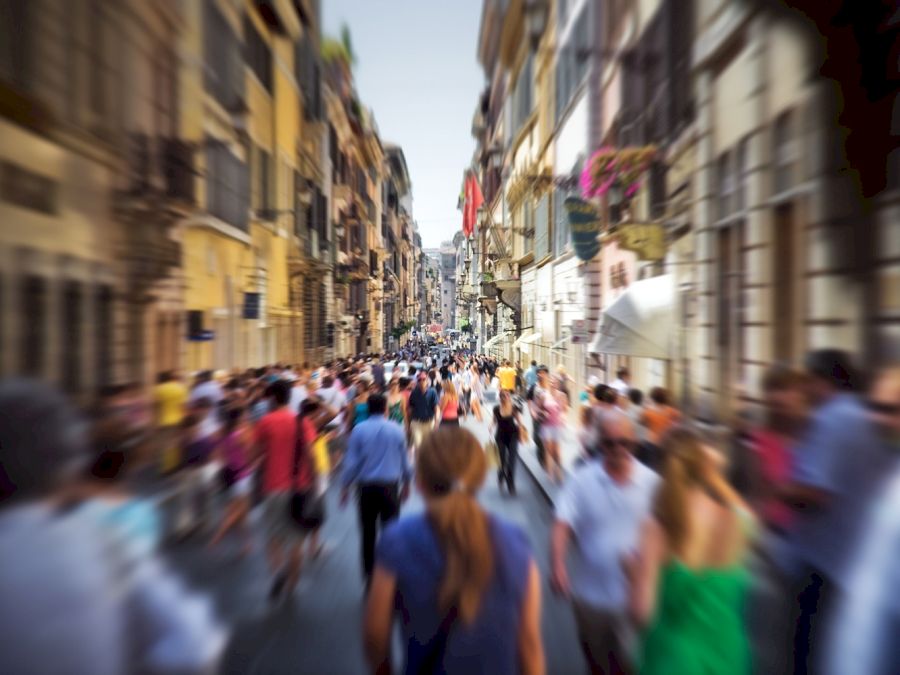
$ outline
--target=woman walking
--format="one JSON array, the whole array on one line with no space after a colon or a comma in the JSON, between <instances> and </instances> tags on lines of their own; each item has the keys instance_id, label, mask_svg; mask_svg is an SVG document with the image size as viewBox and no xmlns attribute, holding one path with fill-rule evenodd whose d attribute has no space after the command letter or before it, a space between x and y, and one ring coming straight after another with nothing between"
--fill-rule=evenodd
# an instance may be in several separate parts
<instances>
[{"instance_id":1,"label":"woman walking","mask_svg":"<svg viewBox=\"0 0 900 675\"><path fill-rule=\"evenodd\" d=\"M500 393L499 404L494 407L492 425L495 430L495 439L498 448L500 463L498 470L498 487L506 483L510 495L516 495L515 480L515 469L518 456L518 446L519 440L525 440L525 431L521 416L521 407L514 403L511 394L505 390Z\"/></svg>"},{"instance_id":2,"label":"woman walking","mask_svg":"<svg viewBox=\"0 0 900 675\"><path fill-rule=\"evenodd\" d=\"M654 518L646 524L637 557L625 563L626 572L632 584L631 605L635 621L647 627L639 657L639 672L648 675L671 673L675 663L679 672L687 675L711 673L750 673L750 650L742 614L750 578L743 561L754 520L745 504L723 477L716 456L691 429L680 428L672 431L665 439L663 481L657 494Z\"/></svg>"},{"instance_id":3,"label":"woman walking","mask_svg":"<svg viewBox=\"0 0 900 675\"><path fill-rule=\"evenodd\" d=\"M459 411L460 405L455 386L451 380L448 379L443 382L442 387L443 394L440 402L441 418L440 426L459 426Z\"/></svg>"},{"instance_id":4,"label":"woman walking","mask_svg":"<svg viewBox=\"0 0 900 675\"><path fill-rule=\"evenodd\" d=\"M560 447L563 425L564 401L561 394L551 383L546 369L539 369L538 373L539 377L538 387L534 397L535 406L540 425L541 440L546 454L546 469L551 479L558 484L562 482L563 475L561 466Z\"/></svg>"},{"instance_id":5,"label":"woman walking","mask_svg":"<svg viewBox=\"0 0 900 675\"><path fill-rule=\"evenodd\" d=\"M250 510L253 487L253 466L251 460L252 439L250 430L244 421L244 410L241 406L228 409L222 441L219 446L220 461L223 467L220 474L228 495L228 504L223 521L210 542L210 547L215 547L230 530L238 529L242 541L241 556L245 557L253 550L250 535L247 525L247 516Z\"/></svg>"},{"instance_id":6,"label":"woman walking","mask_svg":"<svg viewBox=\"0 0 900 675\"><path fill-rule=\"evenodd\" d=\"M355 386L355 396L347 406L347 433L349 434L357 424L369 418L368 405L369 387L368 382L364 379L360 377Z\"/></svg>"},{"instance_id":7,"label":"woman walking","mask_svg":"<svg viewBox=\"0 0 900 675\"><path fill-rule=\"evenodd\" d=\"M407 400L403 390L406 387L401 387L401 381L406 378L400 378L398 379L392 379L390 383L387 403L388 409L388 419L400 425L401 427L406 428L408 415L406 406Z\"/></svg>"},{"instance_id":8,"label":"woman walking","mask_svg":"<svg viewBox=\"0 0 900 675\"><path fill-rule=\"evenodd\" d=\"M379 542L364 624L366 652L373 673L391 673L390 648L394 612L401 619L405 645L405 673L513 674L540 675L545 672L540 623L540 579L524 531L483 511L475 496L485 477L488 467L480 444L470 432L456 428L440 428L425 438L419 451L416 480L426 504L426 512L404 517L386 529Z\"/></svg>"}]
</instances>

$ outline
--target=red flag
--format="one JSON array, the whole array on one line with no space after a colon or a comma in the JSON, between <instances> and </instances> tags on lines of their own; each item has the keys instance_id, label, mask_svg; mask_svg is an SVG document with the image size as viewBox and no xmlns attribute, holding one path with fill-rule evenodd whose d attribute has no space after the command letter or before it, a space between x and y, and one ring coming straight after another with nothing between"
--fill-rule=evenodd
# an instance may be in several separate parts
<instances>
[{"instance_id":1,"label":"red flag","mask_svg":"<svg viewBox=\"0 0 900 675\"><path fill-rule=\"evenodd\" d=\"M474 232L478 209L480 208L484 201L484 199L476 178L472 172L468 172L465 184L465 201L463 211L463 224L462 229L465 237L470 237Z\"/></svg>"}]
</instances>

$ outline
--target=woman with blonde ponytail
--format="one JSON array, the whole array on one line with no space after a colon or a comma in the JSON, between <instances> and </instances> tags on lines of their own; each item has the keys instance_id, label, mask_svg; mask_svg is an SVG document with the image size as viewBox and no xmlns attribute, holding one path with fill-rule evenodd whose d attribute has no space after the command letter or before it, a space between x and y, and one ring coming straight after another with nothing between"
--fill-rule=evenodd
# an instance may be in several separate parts
<instances>
[{"instance_id":1,"label":"woman with blonde ponytail","mask_svg":"<svg viewBox=\"0 0 900 675\"><path fill-rule=\"evenodd\" d=\"M525 532L483 511L475 496L484 481L488 467L480 442L468 431L455 427L441 427L425 437L418 454L416 484L426 503L425 512L405 517L388 527L379 541L364 627L367 656L373 673L390 673L391 626L395 611L402 622L406 647L405 673L526 674L539 675L545 672L540 626L540 580Z\"/></svg>"},{"instance_id":2,"label":"woman with blonde ponytail","mask_svg":"<svg viewBox=\"0 0 900 675\"><path fill-rule=\"evenodd\" d=\"M688 428L680 427L669 432L662 442L664 460L663 479L657 493L653 517L645 526L638 555L624 563L631 583L631 606L634 619L646 628L639 660L639 673L652 675L670 673L675 663L679 673L686 675L713 673L743 674L751 672L750 653L743 617L743 609L749 578L744 562L748 536L753 521L749 510L735 491L723 477L718 453L703 444L699 436Z\"/></svg>"}]
</instances>

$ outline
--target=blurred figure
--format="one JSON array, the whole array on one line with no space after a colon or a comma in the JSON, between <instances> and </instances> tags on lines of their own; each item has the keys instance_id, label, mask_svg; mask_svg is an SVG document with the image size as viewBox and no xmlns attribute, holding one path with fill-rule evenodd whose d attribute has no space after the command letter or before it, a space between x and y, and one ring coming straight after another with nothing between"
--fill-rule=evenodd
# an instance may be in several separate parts
<instances>
[{"instance_id":1,"label":"blurred figure","mask_svg":"<svg viewBox=\"0 0 900 675\"><path fill-rule=\"evenodd\" d=\"M199 401L203 400L209 403L209 409L206 417L203 422L205 435L212 435L218 432L221 426L221 421L218 414L219 405L225 397L221 386L214 378L213 371L207 370L199 373L196 378L196 383L190 393L189 402L190 406L196 406Z\"/></svg>"},{"instance_id":2,"label":"blurred figure","mask_svg":"<svg viewBox=\"0 0 900 675\"><path fill-rule=\"evenodd\" d=\"M642 421L647 430L647 438L648 442L658 446L666 432L678 423L681 417L679 411L672 405L668 391L661 387L654 387L650 393L650 405L645 407Z\"/></svg>"},{"instance_id":3,"label":"blurred figure","mask_svg":"<svg viewBox=\"0 0 900 675\"><path fill-rule=\"evenodd\" d=\"M442 395L440 403L440 426L459 426L459 421L460 403L455 386L452 381L448 379L442 383Z\"/></svg>"},{"instance_id":4,"label":"blurred figure","mask_svg":"<svg viewBox=\"0 0 900 675\"><path fill-rule=\"evenodd\" d=\"M554 380L555 389L562 394L561 402L564 403L564 412L567 412L571 404L571 394L570 387L574 381L568 374L563 364L557 366L556 376Z\"/></svg>"},{"instance_id":5,"label":"blurred figure","mask_svg":"<svg viewBox=\"0 0 900 675\"><path fill-rule=\"evenodd\" d=\"M157 431L157 450L162 472L167 473L175 470L179 463L178 429L184 417L189 394L186 387L178 379L174 371L169 371L158 374L158 383L153 390L153 398Z\"/></svg>"},{"instance_id":6,"label":"blurred figure","mask_svg":"<svg viewBox=\"0 0 900 675\"><path fill-rule=\"evenodd\" d=\"M629 419L619 411L609 411L600 418L602 457L587 462L573 471L564 485L557 500L551 545L551 584L556 591L572 601L580 641L591 672L597 674L629 672L631 635L628 613L629 589L622 561L637 550L642 523L649 517L660 477L632 457L637 444L633 427Z\"/></svg>"},{"instance_id":7,"label":"blurred figure","mask_svg":"<svg viewBox=\"0 0 900 675\"><path fill-rule=\"evenodd\" d=\"M286 588L292 588L299 576L300 560L300 550L305 533L296 528L291 517L291 501L295 490L308 488L308 471L297 471L301 468L308 469L308 462L301 463L296 456L298 439L297 419L290 409L290 383L278 380L270 385L268 390L272 400L272 409L257 425L254 432L254 444L257 456L263 463L264 520L267 531L267 554L272 580L269 595L270 600L275 601L281 598Z\"/></svg>"},{"instance_id":8,"label":"blurred figure","mask_svg":"<svg viewBox=\"0 0 900 675\"><path fill-rule=\"evenodd\" d=\"M795 509L792 523L783 539L776 558L797 599L793 653L795 673L818 672L823 644L821 630L835 594L848 590L847 559L853 552L873 496L878 493L896 460L874 422L852 390L854 381L849 355L839 350L825 349L812 352L806 357L807 389L813 408L809 426L795 452L790 482L781 490L782 499Z\"/></svg>"},{"instance_id":9,"label":"blurred figure","mask_svg":"<svg viewBox=\"0 0 900 675\"><path fill-rule=\"evenodd\" d=\"M702 675L708 673L748 674L751 670L750 651L743 614L749 577L743 563L753 519L748 508L722 475L716 453L703 445L699 437L688 429L678 428L668 434L664 442L663 478L656 495L652 518L645 524L637 554L626 558L624 563L631 586L631 610L635 621L646 629L639 652L638 672L648 675L678 673L686 675Z\"/></svg>"},{"instance_id":10,"label":"blurred figure","mask_svg":"<svg viewBox=\"0 0 900 675\"><path fill-rule=\"evenodd\" d=\"M506 484L508 492L512 495L516 495L515 480L515 471L518 458L518 446L520 439L524 442L527 437L521 415L522 410L520 405L512 400L512 396L504 390L500 392L499 404L494 407L491 424L498 450L500 463L498 469L498 487Z\"/></svg>"},{"instance_id":11,"label":"blurred figure","mask_svg":"<svg viewBox=\"0 0 900 675\"><path fill-rule=\"evenodd\" d=\"M532 402L532 416L540 422L540 431L542 443L546 454L546 461L545 468L551 480L557 483L562 483L563 475L560 453L560 444L564 419L565 400L562 394L550 381L549 374L547 368L543 366L538 370L539 378Z\"/></svg>"},{"instance_id":12,"label":"blurred figure","mask_svg":"<svg viewBox=\"0 0 900 675\"><path fill-rule=\"evenodd\" d=\"M540 675L545 669L540 624L540 583L538 570L531 554L527 537L521 529L484 512L475 497L488 471L484 451L470 432L453 427L437 430L424 439L419 455L416 483L425 500L426 512L406 517L387 528L380 541L364 625L366 652L372 672L391 673L390 650L394 612L401 618L405 645L404 672L462 674L476 672L503 674L522 673Z\"/></svg>"},{"instance_id":13,"label":"blurred figure","mask_svg":"<svg viewBox=\"0 0 900 675\"><path fill-rule=\"evenodd\" d=\"M388 419L398 424L404 429L406 428L408 416L406 404L406 397L403 392L409 384L407 378L392 378L388 388L388 397L387 401L388 409Z\"/></svg>"},{"instance_id":14,"label":"blurred figure","mask_svg":"<svg viewBox=\"0 0 900 675\"><path fill-rule=\"evenodd\" d=\"M371 579L379 524L383 532L387 524L398 516L401 504L408 496L412 470L409 460L405 436L398 427L385 419L386 401L382 395L376 394L369 398L369 418L356 427L350 437L341 477L342 484L341 505L347 504L351 487L356 487L358 495L362 561L367 587Z\"/></svg>"},{"instance_id":15,"label":"blurred figure","mask_svg":"<svg viewBox=\"0 0 900 675\"><path fill-rule=\"evenodd\" d=\"M184 538L201 530L208 524L217 473L217 462L213 463L214 454L220 438L218 429L211 431L211 427L206 422L213 407L209 399L201 398L195 402L182 424L180 463L177 478L176 491L174 497L177 511L175 518L173 535L177 538Z\"/></svg>"},{"instance_id":16,"label":"blurred figure","mask_svg":"<svg viewBox=\"0 0 900 675\"><path fill-rule=\"evenodd\" d=\"M0 592L4 599L0 613L0 671L8 673L69 672L113 675L128 672L215 673L226 637L212 620L208 606L191 595L170 575L151 551L134 544L141 540L121 526L134 520L107 517L118 510L112 493L101 489L103 503L94 505L92 496L75 483L90 461L85 426L59 394L45 385L23 380L0 382L0 535L7 544L0 574ZM93 466L102 475L118 475L120 457L105 456Z\"/></svg>"},{"instance_id":17,"label":"blurred figure","mask_svg":"<svg viewBox=\"0 0 900 675\"><path fill-rule=\"evenodd\" d=\"M245 421L244 408L234 407L228 410L222 439L218 447L222 467L220 475L222 486L227 493L228 505L221 524L211 541L211 546L217 545L228 532L235 528L239 531L242 543L241 554L244 558L252 551L252 543L247 521L251 505L253 485L252 431Z\"/></svg>"},{"instance_id":18,"label":"blurred figure","mask_svg":"<svg viewBox=\"0 0 900 675\"><path fill-rule=\"evenodd\" d=\"M368 419L369 413L369 409L368 405L370 381L361 377L355 386L355 395L347 405L347 410L346 414L347 422L347 432L348 434L360 423Z\"/></svg>"},{"instance_id":19,"label":"blurred figure","mask_svg":"<svg viewBox=\"0 0 900 675\"><path fill-rule=\"evenodd\" d=\"M790 509L779 497L779 492L789 482L796 446L803 434L807 411L805 376L785 366L773 366L765 374L762 385L766 415L763 424L749 432L749 443L752 454L751 461L736 463L742 465L751 483L750 493L757 512L767 528L776 532L783 532L788 529L792 516Z\"/></svg>"},{"instance_id":20,"label":"blurred figure","mask_svg":"<svg viewBox=\"0 0 900 675\"><path fill-rule=\"evenodd\" d=\"M413 449L420 447L423 439L434 427L436 419L440 411L439 398L434 389L428 386L428 376L424 373L419 373L417 385L408 398L409 423L410 427L409 432Z\"/></svg>"},{"instance_id":21,"label":"blurred figure","mask_svg":"<svg viewBox=\"0 0 900 675\"><path fill-rule=\"evenodd\" d=\"M900 459L900 368L893 368L877 378L866 405L872 420L876 424L888 450L895 458L892 471L879 494L875 495L871 510L867 513L860 543L848 564L848 591L838 599L827 639L824 672L830 675L853 672L881 675L895 672L900 660L900 643L895 638L900 632L900 600L894 590L900 581L900 467L897 463Z\"/></svg>"},{"instance_id":22,"label":"blurred figure","mask_svg":"<svg viewBox=\"0 0 900 675\"><path fill-rule=\"evenodd\" d=\"M513 368L509 360L505 360L502 367L497 370L497 375L499 379L500 388L507 391L514 393L516 386L516 369Z\"/></svg>"},{"instance_id":23,"label":"blurred figure","mask_svg":"<svg viewBox=\"0 0 900 675\"><path fill-rule=\"evenodd\" d=\"M524 374L524 379L526 390L527 390L535 386L537 383L538 378L537 373L537 361L532 360L529 367Z\"/></svg>"},{"instance_id":24,"label":"blurred figure","mask_svg":"<svg viewBox=\"0 0 900 675\"><path fill-rule=\"evenodd\" d=\"M616 373L616 378L610 385L619 397L627 397L631 387L631 377L629 369L626 367L620 367Z\"/></svg>"}]
</instances>

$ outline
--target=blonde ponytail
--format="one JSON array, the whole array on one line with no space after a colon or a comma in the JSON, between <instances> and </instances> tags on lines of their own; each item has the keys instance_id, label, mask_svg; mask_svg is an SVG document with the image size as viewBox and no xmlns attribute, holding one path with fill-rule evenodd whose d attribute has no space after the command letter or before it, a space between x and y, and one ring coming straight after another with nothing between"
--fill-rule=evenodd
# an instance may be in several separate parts
<instances>
[{"instance_id":1,"label":"blonde ponytail","mask_svg":"<svg viewBox=\"0 0 900 675\"><path fill-rule=\"evenodd\" d=\"M446 559L445 573L440 586L438 598L441 609L446 612L455 607L461 622L470 624L478 614L483 596L493 574L494 558L488 518L474 496L486 477L487 465L483 450L475 437L464 429L449 427L437 429L425 438L420 449L417 467L420 481L431 493L434 498L429 500L428 515Z\"/></svg>"}]
</instances>

